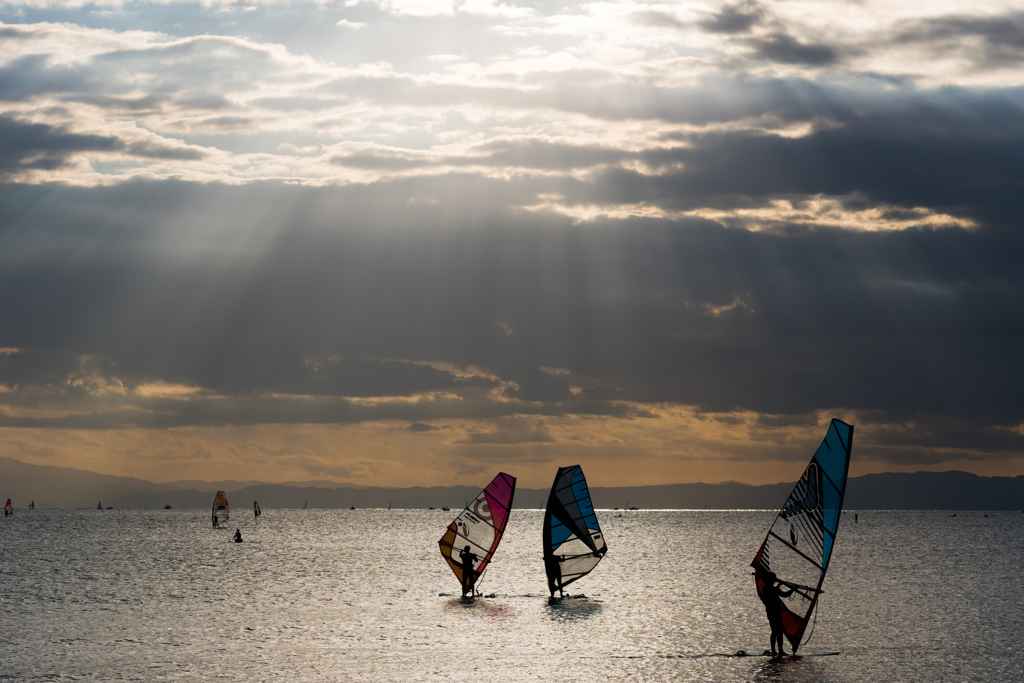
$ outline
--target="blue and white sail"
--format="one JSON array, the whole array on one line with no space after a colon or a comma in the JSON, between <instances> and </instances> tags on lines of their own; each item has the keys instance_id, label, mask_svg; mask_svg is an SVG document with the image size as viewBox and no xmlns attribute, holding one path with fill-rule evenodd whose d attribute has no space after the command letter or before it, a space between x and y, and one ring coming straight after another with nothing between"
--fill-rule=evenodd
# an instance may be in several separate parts
<instances>
[{"instance_id":1,"label":"blue and white sail","mask_svg":"<svg viewBox=\"0 0 1024 683\"><path fill-rule=\"evenodd\" d=\"M579 465L559 468L550 492L544 520L543 539L545 566L551 595L586 575L594 569L607 552L607 546L595 513L585 478Z\"/></svg>"}]
</instances>

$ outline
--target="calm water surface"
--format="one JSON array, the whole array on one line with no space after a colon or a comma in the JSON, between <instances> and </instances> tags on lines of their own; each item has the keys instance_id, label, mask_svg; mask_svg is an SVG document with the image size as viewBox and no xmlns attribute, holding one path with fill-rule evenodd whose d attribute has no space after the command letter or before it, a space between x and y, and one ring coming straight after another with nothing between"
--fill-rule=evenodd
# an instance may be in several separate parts
<instances>
[{"instance_id":1,"label":"calm water surface","mask_svg":"<svg viewBox=\"0 0 1024 683\"><path fill-rule=\"evenodd\" d=\"M747 567L776 513L751 511L599 511L610 552L595 572L572 587L588 596L549 606L540 549L542 512L515 509L503 542L480 587L491 597L463 603L456 580L441 558L435 543L457 511L266 510L256 526L250 513L236 513L229 532L211 530L206 510L124 511L20 509L0 524L0 680L385 681L1019 681L1024 679L1024 581L1024 513L870 512L844 514L814 633L801 653L841 653L776 663L761 657L725 657L738 650L761 651L768 646L768 626ZM241 526L246 544L229 542L235 526Z\"/></svg>"}]
</instances>

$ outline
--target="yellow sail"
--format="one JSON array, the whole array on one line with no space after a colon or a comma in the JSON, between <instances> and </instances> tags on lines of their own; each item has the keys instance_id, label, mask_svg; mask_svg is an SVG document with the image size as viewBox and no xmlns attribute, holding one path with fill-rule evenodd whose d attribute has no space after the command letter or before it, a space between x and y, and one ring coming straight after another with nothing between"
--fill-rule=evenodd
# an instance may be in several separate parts
<instances>
[{"instance_id":1,"label":"yellow sail","mask_svg":"<svg viewBox=\"0 0 1024 683\"><path fill-rule=\"evenodd\" d=\"M212 515L213 527L216 528L225 524L229 519L229 506L224 491L222 490L217 492L215 500L213 504Z\"/></svg>"}]
</instances>

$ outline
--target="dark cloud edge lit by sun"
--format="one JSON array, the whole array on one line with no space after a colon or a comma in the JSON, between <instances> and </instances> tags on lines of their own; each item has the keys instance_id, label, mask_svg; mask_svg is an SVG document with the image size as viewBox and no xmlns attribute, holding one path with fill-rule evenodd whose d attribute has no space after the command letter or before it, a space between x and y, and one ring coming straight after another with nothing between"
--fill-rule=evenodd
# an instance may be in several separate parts
<instances>
[{"instance_id":1,"label":"dark cloud edge lit by sun","mask_svg":"<svg viewBox=\"0 0 1024 683\"><path fill-rule=\"evenodd\" d=\"M593 486L736 480L755 484L794 479L834 416L857 425L851 473L960 469L984 475L1024 475L1024 239L1024 13L1007 2L884 3L880 2L588 3L415 0L326 2L27 2L0 3L0 454L20 460L153 479L322 479L391 486L485 483L498 468L514 472L524 486L544 486L558 466L583 462Z\"/></svg>"}]
</instances>

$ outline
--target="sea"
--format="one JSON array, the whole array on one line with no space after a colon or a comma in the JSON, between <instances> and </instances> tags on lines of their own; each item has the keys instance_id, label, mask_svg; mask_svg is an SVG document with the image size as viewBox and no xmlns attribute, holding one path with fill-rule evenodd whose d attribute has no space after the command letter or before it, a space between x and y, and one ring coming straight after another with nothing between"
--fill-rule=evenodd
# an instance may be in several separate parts
<instances>
[{"instance_id":1,"label":"sea","mask_svg":"<svg viewBox=\"0 0 1024 683\"><path fill-rule=\"evenodd\" d=\"M257 522L250 510L236 508L227 529L212 530L209 510L18 510L0 522L0 681L528 681L768 681L791 682L892 681L1024 681L1024 515L1020 512L846 511L812 632L797 658L776 660L760 655L769 645L769 628L749 567L776 511L597 511L610 550L596 570L569 588L571 598L549 603L541 551L542 511L515 508L504 538L479 587L486 597L463 601L458 582L439 554L437 542L458 510L265 510ZM230 540L239 527L245 543Z\"/></svg>"}]
</instances>

